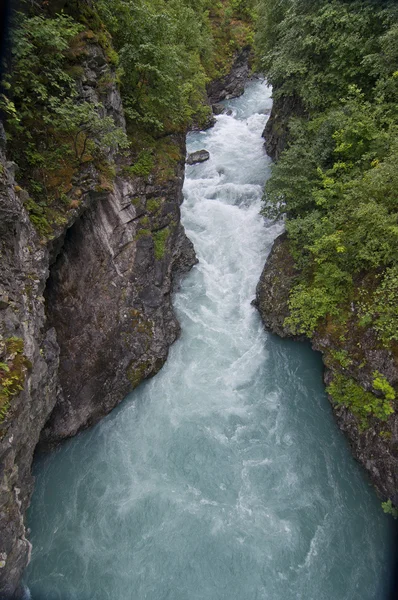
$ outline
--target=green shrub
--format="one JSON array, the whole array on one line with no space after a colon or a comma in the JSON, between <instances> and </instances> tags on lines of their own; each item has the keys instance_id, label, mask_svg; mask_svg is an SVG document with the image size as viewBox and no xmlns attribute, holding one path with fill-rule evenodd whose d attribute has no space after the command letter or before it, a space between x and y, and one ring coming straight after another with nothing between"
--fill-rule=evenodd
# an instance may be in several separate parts
<instances>
[{"instance_id":1,"label":"green shrub","mask_svg":"<svg viewBox=\"0 0 398 600\"><path fill-rule=\"evenodd\" d=\"M373 417L385 422L394 411L392 401L395 397L395 393L383 376L376 372L374 382L373 380L374 389L381 390L385 395L383 399L370 392L366 391L352 379L341 374L335 374L331 383L326 389L334 403L346 406L358 420L359 426L362 431L369 426L369 418Z\"/></svg>"},{"instance_id":2,"label":"green shrub","mask_svg":"<svg viewBox=\"0 0 398 600\"><path fill-rule=\"evenodd\" d=\"M398 518L398 510L397 508L393 506L392 502L390 499L387 501L382 503L382 506L383 510L386 514L390 514L394 519Z\"/></svg>"},{"instance_id":3,"label":"green shrub","mask_svg":"<svg viewBox=\"0 0 398 600\"><path fill-rule=\"evenodd\" d=\"M154 160L151 151L143 150L139 154L135 163L131 166L124 168L125 172L132 176L146 177L150 175L154 168Z\"/></svg>"}]
</instances>

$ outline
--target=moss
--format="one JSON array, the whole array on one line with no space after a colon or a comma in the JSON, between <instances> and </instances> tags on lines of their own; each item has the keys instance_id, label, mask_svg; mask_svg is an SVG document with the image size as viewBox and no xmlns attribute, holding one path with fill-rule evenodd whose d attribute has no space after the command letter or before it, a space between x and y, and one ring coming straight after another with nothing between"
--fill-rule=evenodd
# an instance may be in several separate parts
<instances>
[{"instance_id":1,"label":"moss","mask_svg":"<svg viewBox=\"0 0 398 600\"><path fill-rule=\"evenodd\" d=\"M147 199L146 206L147 210L151 213L158 213L162 205L162 200L159 198L153 198L148 200Z\"/></svg>"},{"instance_id":2,"label":"moss","mask_svg":"<svg viewBox=\"0 0 398 600\"><path fill-rule=\"evenodd\" d=\"M84 68L80 65L70 65L66 70L67 74L73 78L74 79L81 79L84 75Z\"/></svg>"},{"instance_id":3,"label":"moss","mask_svg":"<svg viewBox=\"0 0 398 600\"><path fill-rule=\"evenodd\" d=\"M116 176L116 168L114 164L108 161L102 161L96 163L96 166L101 175L112 185Z\"/></svg>"},{"instance_id":4,"label":"moss","mask_svg":"<svg viewBox=\"0 0 398 600\"><path fill-rule=\"evenodd\" d=\"M112 39L95 7L90 6L87 4L82 5L79 3L70 11L74 17L87 27L87 29L84 33L85 39L90 39L101 45L107 59L108 64L114 66L118 65L119 60L118 55L112 45Z\"/></svg>"},{"instance_id":5,"label":"moss","mask_svg":"<svg viewBox=\"0 0 398 600\"><path fill-rule=\"evenodd\" d=\"M151 361L145 361L137 366L134 362L130 364L127 370L127 376L132 386L132 389L135 389L143 380L147 376L147 372L151 365Z\"/></svg>"},{"instance_id":6,"label":"moss","mask_svg":"<svg viewBox=\"0 0 398 600\"><path fill-rule=\"evenodd\" d=\"M156 260L161 260L166 252L166 244L168 239L170 235L170 230L168 226L162 229L153 233L154 245L154 252Z\"/></svg>"},{"instance_id":7,"label":"moss","mask_svg":"<svg viewBox=\"0 0 398 600\"><path fill-rule=\"evenodd\" d=\"M134 331L139 333L144 334L149 338L153 338L153 322L150 320L144 317L142 313L136 309L131 309L130 313L132 318L131 323L132 327Z\"/></svg>"},{"instance_id":8,"label":"moss","mask_svg":"<svg viewBox=\"0 0 398 600\"><path fill-rule=\"evenodd\" d=\"M136 207L139 207L141 204L141 199L139 197L135 197L131 199L131 204Z\"/></svg>"},{"instance_id":9,"label":"moss","mask_svg":"<svg viewBox=\"0 0 398 600\"><path fill-rule=\"evenodd\" d=\"M150 220L148 216L146 215L142 217L141 218L139 222L141 227L148 228L150 224Z\"/></svg>"},{"instance_id":10,"label":"moss","mask_svg":"<svg viewBox=\"0 0 398 600\"><path fill-rule=\"evenodd\" d=\"M165 137L158 141L154 153L155 158L154 171L157 183L164 183L174 178L176 174L176 169L182 157L181 150L178 144L170 137Z\"/></svg>"},{"instance_id":11,"label":"moss","mask_svg":"<svg viewBox=\"0 0 398 600\"><path fill-rule=\"evenodd\" d=\"M137 241L142 238L145 237L151 237L152 235L151 231L148 229L140 229L135 236L135 241Z\"/></svg>"},{"instance_id":12,"label":"moss","mask_svg":"<svg viewBox=\"0 0 398 600\"><path fill-rule=\"evenodd\" d=\"M22 339L17 337L10 337L5 340L4 360L0 364L0 423L4 422L10 407L12 398L18 394L23 390L26 371L32 367L31 362L23 355L24 347L24 343Z\"/></svg>"},{"instance_id":13,"label":"moss","mask_svg":"<svg viewBox=\"0 0 398 600\"><path fill-rule=\"evenodd\" d=\"M138 155L136 162L130 166L124 167L123 170L127 175L141 177L146 177L150 175L154 168L154 162L152 154L149 150L142 150Z\"/></svg>"}]
</instances>

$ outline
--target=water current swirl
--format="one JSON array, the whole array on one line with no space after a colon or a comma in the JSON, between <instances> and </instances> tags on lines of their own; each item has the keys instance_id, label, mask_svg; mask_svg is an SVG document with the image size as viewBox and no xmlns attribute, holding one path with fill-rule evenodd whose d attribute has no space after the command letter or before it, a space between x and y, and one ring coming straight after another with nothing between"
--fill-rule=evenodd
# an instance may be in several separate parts
<instances>
[{"instance_id":1,"label":"water current swirl","mask_svg":"<svg viewBox=\"0 0 398 600\"><path fill-rule=\"evenodd\" d=\"M259 79L249 84L244 96L227 103L233 114L219 116L214 129L188 135L189 151L206 148L212 156L208 162L187 168L182 219L200 262L184 280L173 302L182 326L182 338L172 347L167 364L155 378L143 384L108 418L36 463L36 488L29 516L34 553L25 578L33 600L371 600L382 598L387 559L389 519L382 514L380 504L336 426L323 388L321 360L307 345L284 341L265 332L251 302L265 258L281 226L265 223L259 214L263 184L269 173L270 160L265 156L261 134L271 105L270 90Z\"/></svg>"}]
</instances>

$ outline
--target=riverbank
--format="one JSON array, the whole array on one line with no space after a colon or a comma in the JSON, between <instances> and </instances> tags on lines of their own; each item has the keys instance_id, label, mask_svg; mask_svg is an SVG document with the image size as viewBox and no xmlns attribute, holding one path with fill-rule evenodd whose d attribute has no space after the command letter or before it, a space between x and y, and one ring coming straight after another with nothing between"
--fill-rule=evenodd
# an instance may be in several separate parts
<instances>
[{"instance_id":1,"label":"riverbank","mask_svg":"<svg viewBox=\"0 0 398 600\"><path fill-rule=\"evenodd\" d=\"M264 133L267 150L276 161L265 191L264 212L271 218L284 218L286 235L276 242L259 284L257 299L265 324L283 337L307 338L323 356L327 389L339 427L345 432L355 456L366 470L383 501L383 508L393 514L398 500L398 366L397 273L398 255L396 181L398 174L396 165L397 89L394 82L396 61L388 51L396 34L397 14L392 2L384 6L336 1L279 9L269 0L261 0L262 29L258 30L258 58L267 73L275 98L271 116Z\"/></svg>"}]
</instances>

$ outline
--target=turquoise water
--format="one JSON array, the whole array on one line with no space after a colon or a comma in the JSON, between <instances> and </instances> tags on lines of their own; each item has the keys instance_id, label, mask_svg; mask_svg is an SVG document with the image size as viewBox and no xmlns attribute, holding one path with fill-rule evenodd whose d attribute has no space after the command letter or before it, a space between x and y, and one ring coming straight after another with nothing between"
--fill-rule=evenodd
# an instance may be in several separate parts
<instances>
[{"instance_id":1,"label":"turquoise water","mask_svg":"<svg viewBox=\"0 0 398 600\"><path fill-rule=\"evenodd\" d=\"M34 553L25 577L33 600L375 600L385 597L391 520L382 513L379 502L335 424L323 387L321 358L306 345L283 341L265 332L255 309L250 305L265 258L281 226L265 224L259 214L262 187L269 172L269 161L263 153L261 134L271 104L270 91L262 81L254 81L241 98L229 102L233 115L220 115L213 130L188 135L189 151L205 148L211 152L211 161L187 168L183 222L201 261L183 282L173 301L183 328L180 340L172 347L167 364L157 376L144 384L104 421L35 463L36 489L28 517Z\"/></svg>"}]
</instances>

